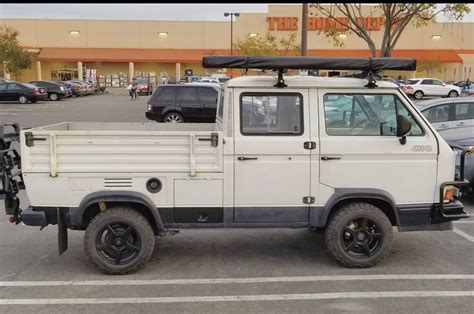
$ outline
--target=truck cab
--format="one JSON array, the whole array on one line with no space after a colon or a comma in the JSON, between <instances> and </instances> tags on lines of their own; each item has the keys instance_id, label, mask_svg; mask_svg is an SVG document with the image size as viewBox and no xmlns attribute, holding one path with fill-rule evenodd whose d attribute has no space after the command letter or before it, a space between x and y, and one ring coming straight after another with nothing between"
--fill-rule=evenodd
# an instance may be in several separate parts
<instances>
[{"instance_id":1,"label":"truck cab","mask_svg":"<svg viewBox=\"0 0 474 314\"><path fill-rule=\"evenodd\" d=\"M301 76L282 77L281 72L276 76L240 77L227 81L218 104L216 124L167 124L67 123L20 131L22 180L32 204L28 209L20 211L18 204L12 201L16 194L11 191L6 212L28 225L58 224L60 247L66 250L65 235L68 229L85 230L85 252L98 268L110 274L130 273L144 265L151 257L155 236L171 235L184 228L264 228L271 227L324 229L327 247L336 260L346 267L372 267L390 254L394 226L400 231L452 229L452 221L468 217L458 199L460 188L467 182L455 180L455 156L452 149L439 135L396 84L364 78L332 78ZM463 157L470 150L461 147Z\"/></svg>"}]
</instances>

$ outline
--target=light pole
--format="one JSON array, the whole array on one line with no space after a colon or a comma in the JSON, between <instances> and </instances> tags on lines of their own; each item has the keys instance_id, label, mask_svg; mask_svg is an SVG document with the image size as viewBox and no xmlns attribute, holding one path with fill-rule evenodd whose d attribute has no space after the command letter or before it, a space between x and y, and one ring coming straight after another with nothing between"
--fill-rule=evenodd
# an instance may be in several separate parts
<instances>
[{"instance_id":1,"label":"light pole","mask_svg":"<svg viewBox=\"0 0 474 314\"><path fill-rule=\"evenodd\" d=\"M231 16L231 52L230 54L232 57L233 53L233 18L234 16L237 17L241 14L240 13L232 12L228 13L227 11L224 15L226 17Z\"/></svg>"}]
</instances>

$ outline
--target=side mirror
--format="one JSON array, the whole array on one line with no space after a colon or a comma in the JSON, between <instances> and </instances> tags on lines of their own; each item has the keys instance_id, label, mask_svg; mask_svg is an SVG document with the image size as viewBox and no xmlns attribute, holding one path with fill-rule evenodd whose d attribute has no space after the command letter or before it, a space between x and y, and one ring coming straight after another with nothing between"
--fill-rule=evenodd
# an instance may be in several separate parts
<instances>
[{"instance_id":1,"label":"side mirror","mask_svg":"<svg viewBox=\"0 0 474 314\"><path fill-rule=\"evenodd\" d=\"M396 133L397 137L400 137L400 143L403 145L407 144L406 143L406 135L410 133L412 125L412 124L410 120L404 116L398 114L397 119L397 131Z\"/></svg>"}]
</instances>

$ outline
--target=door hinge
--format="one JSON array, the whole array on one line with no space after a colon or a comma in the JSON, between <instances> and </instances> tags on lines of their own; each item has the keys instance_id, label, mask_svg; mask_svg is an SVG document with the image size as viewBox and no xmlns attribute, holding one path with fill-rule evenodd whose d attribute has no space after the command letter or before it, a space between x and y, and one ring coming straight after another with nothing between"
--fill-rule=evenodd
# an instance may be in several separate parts
<instances>
[{"instance_id":1,"label":"door hinge","mask_svg":"<svg viewBox=\"0 0 474 314\"><path fill-rule=\"evenodd\" d=\"M307 196L303 197L303 203L308 204L313 204L315 201L315 197L310 196Z\"/></svg>"},{"instance_id":2,"label":"door hinge","mask_svg":"<svg viewBox=\"0 0 474 314\"><path fill-rule=\"evenodd\" d=\"M311 150L316 148L316 142L310 141L306 141L308 142L304 142L304 148L307 149Z\"/></svg>"}]
</instances>

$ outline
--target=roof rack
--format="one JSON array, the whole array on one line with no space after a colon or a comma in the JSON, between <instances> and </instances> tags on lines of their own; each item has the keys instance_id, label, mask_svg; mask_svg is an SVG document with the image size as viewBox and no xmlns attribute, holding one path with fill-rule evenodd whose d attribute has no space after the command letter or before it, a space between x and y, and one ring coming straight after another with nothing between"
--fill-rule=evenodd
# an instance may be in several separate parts
<instances>
[{"instance_id":1,"label":"roof rack","mask_svg":"<svg viewBox=\"0 0 474 314\"><path fill-rule=\"evenodd\" d=\"M361 70L364 77L369 81L366 87L371 88L377 87L374 77L378 77L377 73L383 70L391 70L412 71L416 70L416 60L413 58L389 58L385 57L375 58L344 58L322 57L304 57L298 56L294 57L282 56L272 57L250 56L204 56L202 62L203 68L231 68L271 70L278 72L278 79L275 87L282 88L287 86L284 81L283 74L289 69L320 70Z\"/></svg>"}]
</instances>

